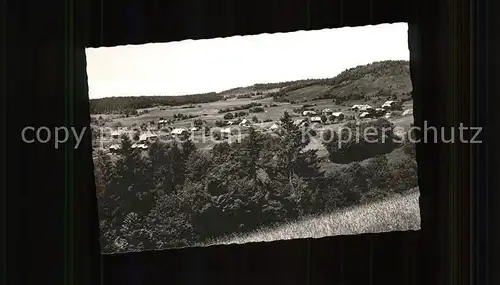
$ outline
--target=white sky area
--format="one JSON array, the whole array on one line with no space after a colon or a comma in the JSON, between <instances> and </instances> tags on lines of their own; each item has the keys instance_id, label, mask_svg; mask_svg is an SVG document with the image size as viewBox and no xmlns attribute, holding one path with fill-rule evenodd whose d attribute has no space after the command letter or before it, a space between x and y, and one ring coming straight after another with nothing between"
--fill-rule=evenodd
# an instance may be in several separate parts
<instances>
[{"instance_id":1,"label":"white sky area","mask_svg":"<svg viewBox=\"0 0 500 285\"><path fill-rule=\"evenodd\" d=\"M372 26L355 27L245 36L199 40L188 40L177 42L94 48L86 49L89 92L90 99L117 96L168 95L183 95L223 91L231 88L248 86L258 83L266 83L318 78L331 78L348 68L383 60L409 60L406 23L397 23Z\"/></svg>"}]
</instances>

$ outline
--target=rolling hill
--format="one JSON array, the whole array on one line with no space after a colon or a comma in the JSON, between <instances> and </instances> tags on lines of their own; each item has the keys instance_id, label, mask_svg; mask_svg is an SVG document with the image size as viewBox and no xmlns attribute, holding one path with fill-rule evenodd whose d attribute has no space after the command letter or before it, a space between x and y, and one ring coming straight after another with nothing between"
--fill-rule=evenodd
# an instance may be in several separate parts
<instances>
[{"instance_id":1,"label":"rolling hill","mask_svg":"<svg viewBox=\"0 0 500 285\"><path fill-rule=\"evenodd\" d=\"M238 87L217 93L176 96L147 96L125 97L113 97L90 100L91 114L122 112L126 110L152 107L162 105L176 106L188 104L202 104L242 96L247 96L256 99L267 97L273 97L275 101L296 102L304 102L325 99L334 99L338 104L348 101L352 102L359 101L377 101L391 99L407 100L411 98L411 92L412 88L408 61L393 61L389 60L362 65L345 70L333 78L319 79L307 79L287 82L269 83L261 83L245 87Z\"/></svg>"}]
</instances>

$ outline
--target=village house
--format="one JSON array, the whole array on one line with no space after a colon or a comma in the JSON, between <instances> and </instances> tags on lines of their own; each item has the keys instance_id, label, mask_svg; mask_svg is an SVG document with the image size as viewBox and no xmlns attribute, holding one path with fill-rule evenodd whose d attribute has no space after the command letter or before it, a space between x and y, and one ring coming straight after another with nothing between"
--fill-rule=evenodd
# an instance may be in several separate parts
<instances>
[{"instance_id":1,"label":"village house","mask_svg":"<svg viewBox=\"0 0 500 285\"><path fill-rule=\"evenodd\" d=\"M355 104L357 105L353 105L351 108L352 111L358 111L361 105Z\"/></svg>"},{"instance_id":2,"label":"village house","mask_svg":"<svg viewBox=\"0 0 500 285\"><path fill-rule=\"evenodd\" d=\"M121 151L121 145L119 144L114 144L109 147L109 151L113 153L118 152L120 149Z\"/></svg>"},{"instance_id":3,"label":"village house","mask_svg":"<svg viewBox=\"0 0 500 285\"><path fill-rule=\"evenodd\" d=\"M394 102L396 101L387 101L382 105L382 109L383 108L387 110L388 109L392 109L394 108L396 103Z\"/></svg>"},{"instance_id":4,"label":"village house","mask_svg":"<svg viewBox=\"0 0 500 285\"><path fill-rule=\"evenodd\" d=\"M280 125L277 123L273 123L269 128L270 131L275 131L280 129Z\"/></svg>"},{"instance_id":5,"label":"village house","mask_svg":"<svg viewBox=\"0 0 500 285\"><path fill-rule=\"evenodd\" d=\"M245 118L246 119L244 119L238 124L241 126L248 127L252 125L251 121Z\"/></svg>"},{"instance_id":6,"label":"village house","mask_svg":"<svg viewBox=\"0 0 500 285\"><path fill-rule=\"evenodd\" d=\"M360 109L359 110L359 111L364 112L369 112L373 110L373 107L369 105L361 105Z\"/></svg>"},{"instance_id":7,"label":"village house","mask_svg":"<svg viewBox=\"0 0 500 285\"><path fill-rule=\"evenodd\" d=\"M131 147L131 148L136 149L141 149L145 150L148 149L148 145L142 142L138 142L140 143L134 143Z\"/></svg>"},{"instance_id":8,"label":"village house","mask_svg":"<svg viewBox=\"0 0 500 285\"><path fill-rule=\"evenodd\" d=\"M121 132L117 130L116 130L112 132L111 133L111 138L114 139L119 139L121 134Z\"/></svg>"},{"instance_id":9,"label":"village house","mask_svg":"<svg viewBox=\"0 0 500 285\"><path fill-rule=\"evenodd\" d=\"M176 128L171 131L171 133L172 137L183 138L188 135L188 130L185 128Z\"/></svg>"},{"instance_id":10,"label":"village house","mask_svg":"<svg viewBox=\"0 0 500 285\"><path fill-rule=\"evenodd\" d=\"M130 132L124 128L120 128L120 129L112 131L110 135L112 139L116 140L121 138L124 135L126 135Z\"/></svg>"},{"instance_id":11,"label":"village house","mask_svg":"<svg viewBox=\"0 0 500 285\"><path fill-rule=\"evenodd\" d=\"M343 112L335 112L331 113L331 118L332 118L337 121L342 121L344 119L345 115L344 116Z\"/></svg>"},{"instance_id":12,"label":"village house","mask_svg":"<svg viewBox=\"0 0 500 285\"><path fill-rule=\"evenodd\" d=\"M227 127L228 128L222 128L220 131L222 137L224 138L228 138L231 134L231 128Z\"/></svg>"},{"instance_id":13,"label":"village house","mask_svg":"<svg viewBox=\"0 0 500 285\"><path fill-rule=\"evenodd\" d=\"M305 116L312 116L317 115L317 112L315 111L309 110L305 110L307 111L303 111L302 115Z\"/></svg>"},{"instance_id":14,"label":"village house","mask_svg":"<svg viewBox=\"0 0 500 285\"><path fill-rule=\"evenodd\" d=\"M413 113L413 109L408 109L404 111L403 110L402 116L412 115Z\"/></svg>"},{"instance_id":15,"label":"village house","mask_svg":"<svg viewBox=\"0 0 500 285\"><path fill-rule=\"evenodd\" d=\"M363 105L353 105L351 108L351 110L356 111L365 112L371 109L374 109L369 105L365 104Z\"/></svg>"},{"instance_id":16,"label":"village house","mask_svg":"<svg viewBox=\"0 0 500 285\"><path fill-rule=\"evenodd\" d=\"M376 117L380 117L385 115L387 111L386 109L382 108L375 108L377 109L373 110L372 115L375 115Z\"/></svg>"},{"instance_id":17,"label":"village house","mask_svg":"<svg viewBox=\"0 0 500 285\"><path fill-rule=\"evenodd\" d=\"M307 126L307 119L303 118L304 119L299 119L295 120L293 124L296 126L301 127Z\"/></svg>"},{"instance_id":18,"label":"village house","mask_svg":"<svg viewBox=\"0 0 500 285\"><path fill-rule=\"evenodd\" d=\"M333 111L333 110L329 108L326 108L322 110L322 114L328 116L332 115Z\"/></svg>"},{"instance_id":19,"label":"village house","mask_svg":"<svg viewBox=\"0 0 500 285\"><path fill-rule=\"evenodd\" d=\"M158 137L158 135L150 131L146 131L146 132L140 135L139 138L139 142L144 143L153 143L157 141Z\"/></svg>"},{"instance_id":20,"label":"village house","mask_svg":"<svg viewBox=\"0 0 500 285\"><path fill-rule=\"evenodd\" d=\"M361 119L370 118L371 116L372 115L368 112L362 112L359 117Z\"/></svg>"},{"instance_id":21,"label":"village house","mask_svg":"<svg viewBox=\"0 0 500 285\"><path fill-rule=\"evenodd\" d=\"M310 120L312 123L322 123L322 121L321 117L317 116L313 116L315 117L311 117Z\"/></svg>"},{"instance_id":22,"label":"village house","mask_svg":"<svg viewBox=\"0 0 500 285\"><path fill-rule=\"evenodd\" d=\"M168 120L161 118L160 118L157 125L157 129L159 130L166 126L168 124Z\"/></svg>"}]
</instances>

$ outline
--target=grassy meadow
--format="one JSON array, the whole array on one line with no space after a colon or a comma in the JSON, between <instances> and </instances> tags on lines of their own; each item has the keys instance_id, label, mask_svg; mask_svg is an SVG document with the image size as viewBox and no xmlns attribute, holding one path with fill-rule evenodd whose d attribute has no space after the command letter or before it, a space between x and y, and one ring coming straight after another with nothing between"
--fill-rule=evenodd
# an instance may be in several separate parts
<instances>
[{"instance_id":1,"label":"grassy meadow","mask_svg":"<svg viewBox=\"0 0 500 285\"><path fill-rule=\"evenodd\" d=\"M266 227L244 235L234 235L228 236L202 244L201 246L207 246L221 244L238 244L254 242L267 242L279 240L284 240L308 238L319 238L331 236L396 231L420 230L420 215L418 202L419 194L418 189L412 189L405 193L382 201L378 201L367 204L342 209L315 217L309 217L299 221L276 227Z\"/></svg>"}]
</instances>

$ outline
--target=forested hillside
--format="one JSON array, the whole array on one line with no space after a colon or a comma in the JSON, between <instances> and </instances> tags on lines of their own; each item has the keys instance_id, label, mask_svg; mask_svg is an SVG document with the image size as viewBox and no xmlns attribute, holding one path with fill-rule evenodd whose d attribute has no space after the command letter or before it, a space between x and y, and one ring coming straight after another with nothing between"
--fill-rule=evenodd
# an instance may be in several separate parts
<instances>
[{"instance_id":1,"label":"forested hillside","mask_svg":"<svg viewBox=\"0 0 500 285\"><path fill-rule=\"evenodd\" d=\"M304 139L302 130L293 124L292 118L286 111L281 119L282 129L278 135L257 132L251 128L248 135L240 141L232 143L222 142L217 144L209 151L199 151L190 139L181 143L165 144L158 142L151 145L146 156L131 148L131 141L124 137L121 153L117 161L112 162L106 154L99 155L96 164L96 177L103 250L107 253L140 250L148 250L195 245L234 233L245 234L265 226L287 224L307 216L330 212L336 209L382 199L407 191L417 186L416 162L413 145L387 143L381 139L384 134L392 137L392 131L382 130L376 134L380 140L371 144L346 142L345 149L340 150L331 143L325 143L333 162L345 164L341 172L327 173L321 170L319 158L315 149L306 149L310 139ZM388 161L386 154L399 147L405 148L406 157L394 163ZM388 126L386 119L379 119L365 124L377 127ZM348 160L349 153L360 154ZM369 159L368 163L359 163L363 159Z\"/></svg>"}]
</instances>

